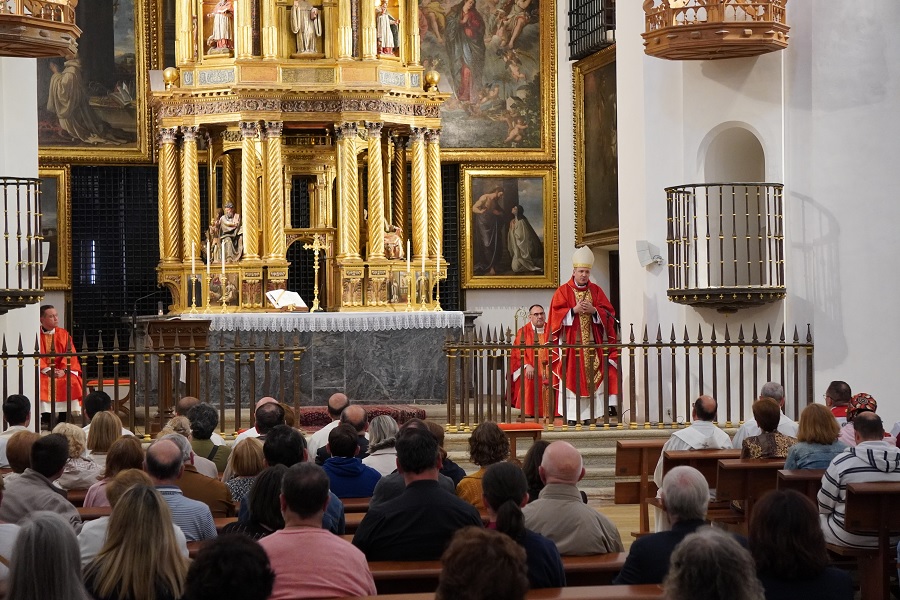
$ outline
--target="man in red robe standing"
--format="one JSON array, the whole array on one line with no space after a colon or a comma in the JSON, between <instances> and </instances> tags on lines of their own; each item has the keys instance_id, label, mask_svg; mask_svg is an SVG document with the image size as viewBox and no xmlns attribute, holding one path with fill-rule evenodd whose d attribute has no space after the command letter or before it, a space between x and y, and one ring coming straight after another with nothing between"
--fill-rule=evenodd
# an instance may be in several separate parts
<instances>
[{"instance_id":1,"label":"man in red robe standing","mask_svg":"<svg viewBox=\"0 0 900 600\"><path fill-rule=\"evenodd\" d=\"M521 409L526 417L541 417L550 411L543 409L543 400L549 386L547 367L548 363L548 350L544 348L536 349L528 346L547 344L548 335L545 311L541 305L535 304L529 308L529 322L518 330L512 350L510 366L512 382L511 387L511 403L513 407ZM524 386L524 403L521 399ZM537 406L534 405L537 398Z\"/></svg>"},{"instance_id":2,"label":"man in red robe standing","mask_svg":"<svg viewBox=\"0 0 900 600\"><path fill-rule=\"evenodd\" d=\"M601 349L557 348L560 345L599 344L617 344L613 307L600 287L590 281L590 273L594 258L593 253L588 247L580 247L573 254L573 274L570 280L559 287L552 297L549 317L550 343L552 350L553 385L557 392L557 412L564 414L571 426L578 420L588 424L592 411L595 418L603 417L603 395L606 387L603 377L608 375L609 409L610 416L615 416L618 390L617 353L610 350L606 367ZM567 410L563 413L563 401Z\"/></svg>"},{"instance_id":3,"label":"man in red robe standing","mask_svg":"<svg viewBox=\"0 0 900 600\"><path fill-rule=\"evenodd\" d=\"M82 372L78 358L74 356L57 356L55 357L41 357L40 362L40 411L48 420L51 409L51 382L55 382L55 408L57 413L65 414L67 400L72 399L71 410L73 415L81 415L81 400L83 395ZM68 331L58 326L59 319L57 311L53 305L42 305L40 316L41 330L39 338L41 354L63 354L77 352Z\"/></svg>"}]
</instances>

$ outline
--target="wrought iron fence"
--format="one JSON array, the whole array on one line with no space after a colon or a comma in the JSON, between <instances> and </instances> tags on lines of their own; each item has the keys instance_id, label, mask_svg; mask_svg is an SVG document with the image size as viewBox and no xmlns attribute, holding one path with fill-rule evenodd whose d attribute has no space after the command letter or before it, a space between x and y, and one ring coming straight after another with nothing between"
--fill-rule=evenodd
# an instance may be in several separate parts
<instances>
[{"instance_id":1,"label":"wrought iron fence","mask_svg":"<svg viewBox=\"0 0 900 600\"><path fill-rule=\"evenodd\" d=\"M513 377L509 367L512 352L545 351L550 355L542 367L551 381L551 386L542 390L535 386L534 406L554 406L565 428L570 420L580 421L577 416L568 414L566 403L556 401L559 387L573 389L565 380L565 352L560 352L559 368L553 369L555 350L574 349L580 360L599 351L603 357L617 357L618 390L612 390L609 375L611 367L607 360L601 361L602 383L595 388L590 373L586 377L590 390L574 390L579 399L574 409L578 415L590 405L591 426L623 428L676 427L690 420L692 403L701 394L713 395L718 401L718 422L733 427L751 416L750 407L763 383L770 381L782 383L785 389L785 413L797 420L803 407L814 401L813 384L813 343L811 329L808 324L804 337L795 326L789 340L785 325L773 336L770 326L761 334L754 325L748 333L740 326L736 338L727 325L723 332L712 325L705 334L700 326L693 338L686 327L677 333L673 325L666 333L660 325L653 331L646 325L638 336L632 326L626 342L553 346L513 344L512 330L469 333L461 341L446 344L449 380L447 416L451 428L465 428L483 421L520 422L525 420L524 414L511 408L509 403ZM617 391L618 418L611 418L608 413L613 391ZM524 363L516 383L524 391ZM589 399L596 395L600 398L596 407ZM549 370L557 370L562 377L550 375Z\"/></svg>"},{"instance_id":2,"label":"wrought iron fence","mask_svg":"<svg viewBox=\"0 0 900 600\"><path fill-rule=\"evenodd\" d=\"M226 412L236 431L253 424L253 406L259 397L272 396L299 411L301 403L301 383L300 360L306 348L299 345L297 335L289 333L251 333L242 338L237 334L227 346L219 344L219 340L211 340L207 347L220 349L197 348L192 339L183 339L177 350L154 350L164 347L163 340L153 337L138 342L136 350L133 337L124 348L115 335L111 348L105 348L101 336L97 349L78 352L74 347L63 353L40 353L39 341L35 340L32 351L25 352L25 343L20 337L11 351L4 334L0 354L3 398L17 392L35 400L49 401L52 418L58 413L69 412L78 401L71 389L80 387L82 397L95 390L102 390L109 394L126 427L134 431L148 433L173 416L174 403L183 396L194 396L219 408L219 431L226 434ZM54 385L48 385L48 394L41 395L42 368L56 365L61 367L67 382L61 395ZM66 368L73 357L78 360L80 368ZM26 373L33 373L33 385L26 385ZM86 338L80 348L87 348ZM210 332L209 339L219 334Z\"/></svg>"},{"instance_id":3,"label":"wrought iron fence","mask_svg":"<svg viewBox=\"0 0 900 600\"><path fill-rule=\"evenodd\" d=\"M3 217L2 228L4 254L7 258L4 269L0 273L0 312L38 302L43 295L43 282L44 254L40 199L40 180L35 178L0 177L0 198L2 202ZM52 239L55 235L56 228L49 229Z\"/></svg>"}]
</instances>

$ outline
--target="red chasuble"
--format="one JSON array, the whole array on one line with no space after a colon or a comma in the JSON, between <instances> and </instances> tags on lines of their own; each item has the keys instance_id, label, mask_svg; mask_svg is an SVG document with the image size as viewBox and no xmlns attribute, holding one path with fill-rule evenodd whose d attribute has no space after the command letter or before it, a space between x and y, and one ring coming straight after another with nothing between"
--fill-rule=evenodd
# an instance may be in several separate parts
<instances>
[{"instance_id":1,"label":"red chasuble","mask_svg":"<svg viewBox=\"0 0 900 600\"><path fill-rule=\"evenodd\" d=\"M604 330L608 336L607 343L617 343L613 317L613 308L604 292L592 281L581 288L571 279L558 288L551 301L548 324L551 346L562 344L603 343ZM603 356L600 349L583 354L576 349L564 349L554 348L552 352L553 385L557 390L562 384L562 355L565 354L565 385L568 390L582 397L589 396L591 389L600 391L603 378ZM593 316L587 314L573 315L572 325L565 326L566 319L577 303L586 298L596 308L600 323L593 322ZM618 379L616 367L608 362L609 394L618 394ZM593 372L593 387L589 387L585 367L585 354ZM617 359L617 352L612 351L608 358L615 363ZM557 410L561 411L562 407L558 405Z\"/></svg>"},{"instance_id":2,"label":"red chasuble","mask_svg":"<svg viewBox=\"0 0 900 600\"><path fill-rule=\"evenodd\" d=\"M63 411L67 397L67 386L69 386L71 400L81 401L83 395L81 366L77 357L59 356L52 360L48 358L41 358L40 363L41 372L40 379L40 401L50 403L51 393L51 378L43 374L43 370L47 368L65 370L70 369L71 375L53 379L56 386L55 402L57 402L57 410ZM40 350L41 354L50 352L62 354L76 351L70 336L66 330L57 327L53 334L47 334L41 331L39 336L40 340ZM49 411L49 405L44 412Z\"/></svg>"},{"instance_id":3,"label":"red chasuble","mask_svg":"<svg viewBox=\"0 0 900 600\"><path fill-rule=\"evenodd\" d=\"M527 347L523 349L519 345L547 344L548 329L545 325L543 334L537 335L535 328L532 323L528 323L518 330L511 353L510 371L511 375L511 405L516 408L522 408L521 396L522 392L522 384L524 380L524 416L543 416L543 404L540 400L547 391L543 386L548 383L546 375L548 362L548 350L544 349L537 350L538 358L537 364L535 360L535 349ZM523 365L531 365L535 370L533 379L525 378ZM535 394L538 394L537 414L535 411Z\"/></svg>"}]
</instances>

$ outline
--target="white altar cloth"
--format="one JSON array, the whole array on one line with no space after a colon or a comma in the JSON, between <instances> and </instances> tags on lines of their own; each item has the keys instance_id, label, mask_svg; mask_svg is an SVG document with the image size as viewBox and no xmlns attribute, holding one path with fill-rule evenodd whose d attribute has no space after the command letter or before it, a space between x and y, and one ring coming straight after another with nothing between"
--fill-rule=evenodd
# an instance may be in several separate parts
<instances>
[{"instance_id":1,"label":"white altar cloth","mask_svg":"<svg viewBox=\"0 0 900 600\"><path fill-rule=\"evenodd\" d=\"M283 332L351 332L420 329L462 328L464 324L464 315L461 311L424 312L415 311L411 312L327 312L305 313L290 312L268 313L216 313L182 314L180 318L211 320L210 331L260 331Z\"/></svg>"}]
</instances>

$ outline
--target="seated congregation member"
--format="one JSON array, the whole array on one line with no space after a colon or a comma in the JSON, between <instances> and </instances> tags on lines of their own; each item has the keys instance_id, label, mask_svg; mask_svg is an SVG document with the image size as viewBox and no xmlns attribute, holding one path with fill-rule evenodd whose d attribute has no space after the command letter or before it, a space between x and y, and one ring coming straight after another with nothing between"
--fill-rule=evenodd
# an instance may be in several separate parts
<instances>
[{"instance_id":1,"label":"seated congregation member","mask_svg":"<svg viewBox=\"0 0 900 600\"><path fill-rule=\"evenodd\" d=\"M482 480L484 502L490 518L489 529L494 529L507 535L526 550L528 578L532 589L565 587L566 579L561 557L554 542L543 536L525 528L522 509L527 503L527 482L521 469L512 463L504 461L488 467Z\"/></svg>"},{"instance_id":2,"label":"seated congregation member","mask_svg":"<svg viewBox=\"0 0 900 600\"><path fill-rule=\"evenodd\" d=\"M0 468L10 468L6 450L7 444L10 438L16 433L20 431L27 431L30 424L31 416L31 402L26 396L18 394L14 394L7 397L2 406L3 419L8 425L7 429L0 433Z\"/></svg>"},{"instance_id":3,"label":"seated congregation member","mask_svg":"<svg viewBox=\"0 0 900 600\"><path fill-rule=\"evenodd\" d=\"M217 534L210 508L204 503L185 497L177 483L184 470L182 449L172 439L160 439L152 442L146 452L144 468L154 485L168 505L171 512L173 522L181 529L188 541L196 541L215 538Z\"/></svg>"},{"instance_id":4,"label":"seated congregation member","mask_svg":"<svg viewBox=\"0 0 900 600\"><path fill-rule=\"evenodd\" d=\"M168 505L151 485L137 484L127 489L118 500L111 514L105 543L97 556L84 569L85 586L93 597L99 600L174 600L182 598L188 567L188 562L170 524L172 520Z\"/></svg>"},{"instance_id":5,"label":"seated congregation member","mask_svg":"<svg viewBox=\"0 0 900 600\"><path fill-rule=\"evenodd\" d=\"M775 401L779 406L779 417L777 427L777 431L782 434L789 437L796 437L798 428L798 424L784 414L783 409L785 401L784 394L784 389L781 384L774 382L767 382L762 387L760 391L759 399L768 398ZM744 438L759 435L762 431L755 419L750 419L741 426L736 433L732 441L732 445L734 449L742 449Z\"/></svg>"},{"instance_id":6,"label":"seated congregation member","mask_svg":"<svg viewBox=\"0 0 900 600\"><path fill-rule=\"evenodd\" d=\"M14 547L9 567L8 596L11 600L84 600L89 598L82 581L78 544L73 530L64 518L55 512L36 511L24 519Z\"/></svg>"},{"instance_id":7,"label":"seated congregation member","mask_svg":"<svg viewBox=\"0 0 900 600\"><path fill-rule=\"evenodd\" d=\"M870 394L864 393L859 393L852 397L847 407L846 414L846 422L841 428L838 440L849 447L856 446L856 442L854 421L857 415L867 412L877 413L877 401Z\"/></svg>"},{"instance_id":8,"label":"seated congregation member","mask_svg":"<svg viewBox=\"0 0 900 600\"><path fill-rule=\"evenodd\" d=\"M787 436L777 431L779 419L781 412L777 402L769 398L761 398L752 405L753 416L761 430L760 434L747 437L743 440L741 458L765 459L772 458L786 458L788 450L797 442L796 438Z\"/></svg>"},{"instance_id":9,"label":"seated congregation member","mask_svg":"<svg viewBox=\"0 0 900 600\"><path fill-rule=\"evenodd\" d=\"M540 469L541 476L545 484L538 500L529 504L523 509L526 527L554 541L561 555L587 555L622 552L624 548L618 530L609 518L583 503L576 483L584 477L583 461L579 451L568 442L552 442L545 451Z\"/></svg>"},{"instance_id":10,"label":"seated congregation member","mask_svg":"<svg viewBox=\"0 0 900 600\"><path fill-rule=\"evenodd\" d=\"M0 521L0 556L4 560L0 560L0 597L4 597L9 571L8 567L16 539L20 529L19 525ZM0 504L2 504L3 488L4 490L3 480L0 478Z\"/></svg>"},{"instance_id":11,"label":"seated congregation member","mask_svg":"<svg viewBox=\"0 0 900 600\"><path fill-rule=\"evenodd\" d=\"M190 422L186 417L176 416L169 421L166 426L157 434L156 439L160 439L168 435L174 434L178 434L185 438L189 443L193 440L192 436ZM190 459L186 459L185 465L191 465L193 470L195 470L201 474L211 478L218 478L219 472L214 462L202 456L196 455L191 448L191 455Z\"/></svg>"},{"instance_id":12,"label":"seated congregation member","mask_svg":"<svg viewBox=\"0 0 900 600\"><path fill-rule=\"evenodd\" d=\"M825 405L830 411L835 418L839 426L843 426L847 421L847 411L852 395L851 387L844 381L837 380L831 382L824 395Z\"/></svg>"},{"instance_id":13,"label":"seated congregation member","mask_svg":"<svg viewBox=\"0 0 900 600\"><path fill-rule=\"evenodd\" d=\"M227 525L223 529L222 533L239 533L258 540L284 527L284 522L279 501L283 477L288 468L284 465L278 464L262 471L255 479L246 501L248 509L244 517L238 521ZM250 438L244 442L254 440Z\"/></svg>"},{"instance_id":14,"label":"seated congregation member","mask_svg":"<svg viewBox=\"0 0 900 600\"><path fill-rule=\"evenodd\" d=\"M767 600L793 600L806 597L821 600L852 600L854 596L853 584L849 572L831 567L815 504L809 498L793 490L773 490L764 495L755 506L749 528L749 547L755 561L758 576L764 587ZM833 417L824 405L815 405L823 407Z\"/></svg>"},{"instance_id":15,"label":"seated congregation member","mask_svg":"<svg viewBox=\"0 0 900 600\"><path fill-rule=\"evenodd\" d=\"M669 571L663 585L666 600L765 600L763 588L757 576L752 556L734 537L711 527L703 527L689 535L680 543L671 556Z\"/></svg>"},{"instance_id":16,"label":"seated congregation member","mask_svg":"<svg viewBox=\"0 0 900 600\"><path fill-rule=\"evenodd\" d=\"M108 393L98 390L88 394L84 399L83 404L84 411L89 423L82 428L87 436L93 424L95 417L102 412L112 412L112 400ZM119 423L121 436L130 436L134 434L131 431L123 427L120 420Z\"/></svg>"},{"instance_id":17,"label":"seated congregation member","mask_svg":"<svg viewBox=\"0 0 900 600\"><path fill-rule=\"evenodd\" d=\"M480 510L484 510L481 480L487 467L498 462L507 460L509 456L509 439L496 423L487 420L475 427L468 441L470 460L481 468L471 475L466 475L457 485L457 495Z\"/></svg>"},{"instance_id":18,"label":"seated congregation member","mask_svg":"<svg viewBox=\"0 0 900 600\"><path fill-rule=\"evenodd\" d=\"M350 543L323 528L322 521L326 506L329 501L329 480L322 467L309 463L299 463L287 470L282 481L280 501L285 527L259 541L267 554L276 576L271 600L288 600L310 598L329 598L373 595L377 593L365 556Z\"/></svg>"},{"instance_id":19,"label":"seated congregation member","mask_svg":"<svg viewBox=\"0 0 900 600\"><path fill-rule=\"evenodd\" d=\"M704 525L710 496L708 484L704 476L695 468L687 466L678 466L671 469L664 477L660 491L660 501L671 525L671 529L639 537L632 544L624 566L612 583L618 585L662 583L669 568L669 560L674 550L683 539Z\"/></svg>"},{"instance_id":20,"label":"seated congregation member","mask_svg":"<svg viewBox=\"0 0 900 600\"><path fill-rule=\"evenodd\" d=\"M837 421L830 410L826 406L814 403L807 406L801 413L797 438L798 442L790 447L785 462L784 469L824 469L828 467L834 457L846 450L847 446L838 440L839 428Z\"/></svg>"},{"instance_id":21,"label":"seated congregation member","mask_svg":"<svg viewBox=\"0 0 900 600\"><path fill-rule=\"evenodd\" d=\"M119 438L112 446L107 455L106 465L102 474L102 478L89 488L83 503L83 507L105 507L110 505L106 492L106 486L118 473L127 469L143 469L144 454L141 443L133 436Z\"/></svg>"},{"instance_id":22,"label":"seated congregation member","mask_svg":"<svg viewBox=\"0 0 900 600\"><path fill-rule=\"evenodd\" d=\"M254 426L240 433L235 439L235 444L249 437L254 438L264 438L266 432L276 425L284 424L284 413L275 398L269 397L262 397L256 403L254 409ZM279 408L269 408L258 414L257 411L267 404L274 404Z\"/></svg>"},{"instance_id":23,"label":"seated congregation member","mask_svg":"<svg viewBox=\"0 0 900 600\"><path fill-rule=\"evenodd\" d=\"M371 497L375 486L381 477L380 473L374 469L363 464L358 457L359 449L356 430L352 426L345 424L341 424L330 432L327 448L331 456L325 462L323 467L331 483L331 491L340 498L366 498Z\"/></svg>"},{"instance_id":24,"label":"seated congregation member","mask_svg":"<svg viewBox=\"0 0 900 600\"><path fill-rule=\"evenodd\" d=\"M31 467L27 468L19 478L6 482L3 501L0 505L0 520L9 523L18 523L30 514L39 511L49 511L57 513L65 519L77 533L81 530L82 522L76 508L66 499L64 490L52 484L62 475L69 455L68 443L64 435L58 434L50 434L36 440L31 449Z\"/></svg>"},{"instance_id":25,"label":"seated congregation member","mask_svg":"<svg viewBox=\"0 0 900 600\"><path fill-rule=\"evenodd\" d=\"M381 415L372 419L369 427L370 443L368 456L362 459L363 464L376 470L383 476L396 471L396 451L395 447L396 437L399 428L395 420L389 415Z\"/></svg>"},{"instance_id":26,"label":"seated congregation member","mask_svg":"<svg viewBox=\"0 0 900 600\"><path fill-rule=\"evenodd\" d=\"M68 450L69 456L62 475L56 483L65 490L76 489L86 489L98 481L102 472L102 467L93 461L84 457L86 438L82 429L75 425L68 423L59 423L54 427L53 432L65 436L68 442Z\"/></svg>"},{"instance_id":27,"label":"seated congregation member","mask_svg":"<svg viewBox=\"0 0 900 600\"><path fill-rule=\"evenodd\" d=\"M327 413L331 420L329 423L311 435L308 441L308 450L310 455L314 460L318 453L318 450L326 445L330 431L341 422L340 418L344 409L350 405L350 401L346 395L340 392L331 395L326 404Z\"/></svg>"},{"instance_id":28,"label":"seated congregation member","mask_svg":"<svg viewBox=\"0 0 900 600\"><path fill-rule=\"evenodd\" d=\"M84 567L97 556L105 544L110 522L110 516L104 516L85 522L78 536L82 565ZM118 473L109 483L106 489L109 502L114 511L118 501L127 490L136 485L152 486L152 482L148 475L139 469L127 469ZM180 528L172 522L171 527L175 535L179 550L186 559L190 556L186 543L186 539Z\"/></svg>"},{"instance_id":29,"label":"seated congregation member","mask_svg":"<svg viewBox=\"0 0 900 600\"><path fill-rule=\"evenodd\" d=\"M400 430L397 441L398 469L407 485L400 495L375 507L370 506L353 539L353 544L365 553L367 560L438 560L456 530L469 525L482 526L482 520L477 510L471 505L442 489L439 485L440 453L435 439L426 429L412 426Z\"/></svg>"},{"instance_id":30,"label":"seated congregation member","mask_svg":"<svg viewBox=\"0 0 900 600\"><path fill-rule=\"evenodd\" d=\"M191 460L195 457L188 439L179 434L169 434L161 438L170 440L179 446L183 454L184 466L182 475L177 482L185 497L202 502L209 507L214 518L232 517L237 513L227 486L216 478L208 477L198 472Z\"/></svg>"},{"instance_id":31,"label":"seated congregation member","mask_svg":"<svg viewBox=\"0 0 900 600\"><path fill-rule=\"evenodd\" d=\"M190 422L192 437L191 443L194 453L214 462L218 472L224 472L231 449L226 445L216 445L211 438L219 422L218 412L209 403L199 403L188 411L187 416Z\"/></svg>"},{"instance_id":32,"label":"seated congregation member","mask_svg":"<svg viewBox=\"0 0 900 600\"><path fill-rule=\"evenodd\" d=\"M369 504L369 509L380 506L384 503L401 495L407 486L403 474L396 470L390 474L383 476L376 485ZM452 479L438 471L438 484L440 488L447 491L451 494L456 495L456 485ZM412 418L404 423L398 432L398 437L404 429L415 428L430 432L427 422L417 418ZM436 437L435 442L439 443ZM439 452L443 455L440 448Z\"/></svg>"},{"instance_id":33,"label":"seated congregation member","mask_svg":"<svg viewBox=\"0 0 900 600\"><path fill-rule=\"evenodd\" d=\"M198 398L190 396L184 396L176 402L175 411L176 415L187 417L189 410L201 402ZM216 445L225 445L226 443L223 437L214 430L209 439Z\"/></svg>"},{"instance_id":34,"label":"seated congregation member","mask_svg":"<svg viewBox=\"0 0 900 600\"><path fill-rule=\"evenodd\" d=\"M507 536L497 532L474 527L466 527L458 532L441 558L442 566L438 588L435 594L435 600L525 600L529 587L525 553L522 547Z\"/></svg>"},{"instance_id":35,"label":"seated congregation member","mask_svg":"<svg viewBox=\"0 0 900 600\"><path fill-rule=\"evenodd\" d=\"M731 440L727 433L720 429L715 423L717 416L717 400L711 396L705 395L697 398L693 405L691 422L688 427L681 429L675 429L663 447L653 475L653 480L657 487L661 487L663 478L663 454L667 451L675 451L709 449L731 449Z\"/></svg>"},{"instance_id":36,"label":"seated congregation member","mask_svg":"<svg viewBox=\"0 0 900 600\"><path fill-rule=\"evenodd\" d=\"M103 468L110 448L115 442L123 437L121 420L113 412L103 411L96 414L91 422L91 427L87 434L87 443L88 457ZM124 437L135 437L130 435Z\"/></svg>"},{"instance_id":37,"label":"seated congregation member","mask_svg":"<svg viewBox=\"0 0 900 600\"><path fill-rule=\"evenodd\" d=\"M275 576L266 553L258 543L244 536L237 534L222 535L216 539L204 544L191 564L186 578L184 600L222 600L226 598L234 598L242 600L268 600L272 592Z\"/></svg>"},{"instance_id":38,"label":"seated congregation member","mask_svg":"<svg viewBox=\"0 0 900 600\"><path fill-rule=\"evenodd\" d=\"M31 451L33 444L42 436L32 431L18 431L11 436L7 444L7 458L12 472L8 473L3 476L4 482L8 484L21 476L31 464Z\"/></svg>"},{"instance_id":39,"label":"seated congregation member","mask_svg":"<svg viewBox=\"0 0 900 600\"><path fill-rule=\"evenodd\" d=\"M540 492L543 488L544 484L540 476L539 470L543 455L550 442L546 440L536 440L525 454L522 465L522 469L528 484L529 503L538 499ZM585 503L587 501L586 496L582 491Z\"/></svg>"},{"instance_id":40,"label":"seated congregation member","mask_svg":"<svg viewBox=\"0 0 900 600\"><path fill-rule=\"evenodd\" d=\"M265 467L265 460L263 454L263 444L258 438L247 438L234 446L229 456L223 476L223 480L230 491L234 502L239 503L247 496L255 478Z\"/></svg>"},{"instance_id":41,"label":"seated congregation member","mask_svg":"<svg viewBox=\"0 0 900 600\"><path fill-rule=\"evenodd\" d=\"M363 407L358 405L349 405L342 411L339 424L344 424L352 426L357 434L359 449L358 458L363 459L368 456L368 448L369 444L368 433L369 422L367 413ZM318 448L316 455L314 457L315 463L321 466L331 455L327 445Z\"/></svg>"},{"instance_id":42,"label":"seated congregation member","mask_svg":"<svg viewBox=\"0 0 900 600\"><path fill-rule=\"evenodd\" d=\"M885 440L883 424L880 417L872 411L857 414L853 420L856 445L834 458L823 476L821 488L817 496L820 516L820 523L827 543L860 548L877 546L877 537L849 533L844 528L844 520L847 484L862 482L900 482L900 451L892 441ZM892 538L892 543L897 543L898 538Z\"/></svg>"},{"instance_id":43,"label":"seated congregation member","mask_svg":"<svg viewBox=\"0 0 900 600\"><path fill-rule=\"evenodd\" d=\"M450 459L444 447L445 435L444 428L436 422L427 420L423 422L437 441L442 458L442 466L440 470L441 474L453 480L455 487L466 476L465 472L460 466Z\"/></svg>"}]
</instances>

